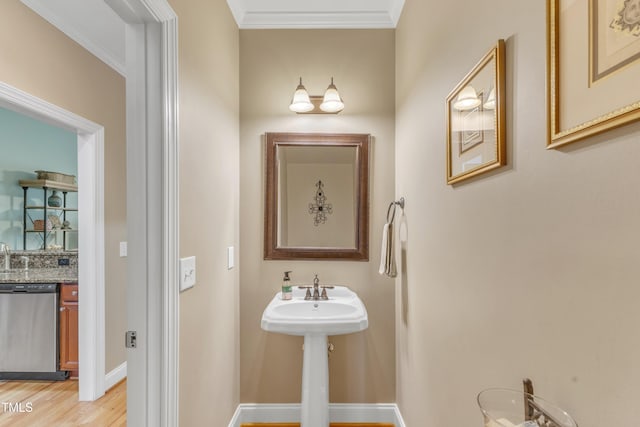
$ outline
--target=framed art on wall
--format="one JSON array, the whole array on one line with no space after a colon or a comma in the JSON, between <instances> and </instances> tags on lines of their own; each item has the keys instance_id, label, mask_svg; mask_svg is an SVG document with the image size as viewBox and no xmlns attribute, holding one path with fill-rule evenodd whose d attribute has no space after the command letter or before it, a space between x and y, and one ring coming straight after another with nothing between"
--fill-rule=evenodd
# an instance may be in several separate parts
<instances>
[{"instance_id":1,"label":"framed art on wall","mask_svg":"<svg viewBox=\"0 0 640 427\"><path fill-rule=\"evenodd\" d=\"M640 85L637 80L640 75L640 0L547 0L548 30L547 88L548 132L547 148L553 148L585 138L631 122L640 118Z\"/></svg>"},{"instance_id":2,"label":"framed art on wall","mask_svg":"<svg viewBox=\"0 0 640 427\"><path fill-rule=\"evenodd\" d=\"M446 101L447 127L447 184L453 184L499 167L506 163L505 96L504 92L505 82L505 40L499 40L496 46L492 48L450 93Z\"/></svg>"}]
</instances>

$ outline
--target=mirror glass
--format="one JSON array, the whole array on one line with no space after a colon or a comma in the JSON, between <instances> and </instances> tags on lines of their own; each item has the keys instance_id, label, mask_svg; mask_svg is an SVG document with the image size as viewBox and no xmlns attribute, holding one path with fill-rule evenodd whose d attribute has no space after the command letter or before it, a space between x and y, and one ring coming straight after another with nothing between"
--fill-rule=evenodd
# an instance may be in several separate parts
<instances>
[{"instance_id":1,"label":"mirror glass","mask_svg":"<svg viewBox=\"0 0 640 427\"><path fill-rule=\"evenodd\" d=\"M359 134L310 134L267 133L267 172L265 218L265 259L345 259L368 260L368 159L369 135Z\"/></svg>"}]
</instances>

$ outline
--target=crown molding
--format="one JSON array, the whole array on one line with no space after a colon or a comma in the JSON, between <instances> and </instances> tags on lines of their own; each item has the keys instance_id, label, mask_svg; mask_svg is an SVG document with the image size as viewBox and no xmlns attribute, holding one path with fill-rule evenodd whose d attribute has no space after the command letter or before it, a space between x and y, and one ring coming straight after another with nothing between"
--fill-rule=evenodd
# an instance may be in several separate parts
<instances>
[{"instance_id":1,"label":"crown molding","mask_svg":"<svg viewBox=\"0 0 640 427\"><path fill-rule=\"evenodd\" d=\"M390 15L387 11L346 12L257 12L247 11L242 14L242 21L238 23L240 29L354 29L377 28L394 28L394 23Z\"/></svg>"},{"instance_id":2,"label":"crown molding","mask_svg":"<svg viewBox=\"0 0 640 427\"><path fill-rule=\"evenodd\" d=\"M367 9L349 8L349 4L345 2L345 7L340 10L331 10L323 9L321 3L316 3L316 6L295 9L291 7L275 9L268 9L263 6L260 10L249 8L245 0L227 0L230 9L240 29L376 29L395 28L404 5L404 0L388 0L375 9Z\"/></svg>"}]
</instances>

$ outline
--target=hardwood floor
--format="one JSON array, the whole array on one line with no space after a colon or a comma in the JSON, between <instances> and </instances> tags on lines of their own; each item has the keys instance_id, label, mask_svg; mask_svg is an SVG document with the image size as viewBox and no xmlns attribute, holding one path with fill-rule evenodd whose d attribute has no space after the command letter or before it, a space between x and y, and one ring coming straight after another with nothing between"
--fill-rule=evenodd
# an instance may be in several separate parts
<instances>
[{"instance_id":1,"label":"hardwood floor","mask_svg":"<svg viewBox=\"0 0 640 427\"><path fill-rule=\"evenodd\" d=\"M330 427L394 427L394 424L384 423L330 423ZM300 423L243 423L240 427L300 427Z\"/></svg>"},{"instance_id":2,"label":"hardwood floor","mask_svg":"<svg viewBox=\"0 0 640 427\"><path fill-rule=\"evenodd\" d=\"M74 427L79 426L104 427L126 427L126 379L112 388L99 400L92 402L78 402L78 382L73 380L58 382L20 381L0 381L0 427Z\"/></svg>"}]
</instances>

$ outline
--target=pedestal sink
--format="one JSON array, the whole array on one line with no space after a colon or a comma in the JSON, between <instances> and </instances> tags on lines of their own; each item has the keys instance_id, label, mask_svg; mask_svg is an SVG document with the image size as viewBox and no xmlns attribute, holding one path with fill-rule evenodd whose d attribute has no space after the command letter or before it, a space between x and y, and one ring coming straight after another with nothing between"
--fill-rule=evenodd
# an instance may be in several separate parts
<instances>
[{"instance_id":1,"label":"pedestal sink","mask_svg":"<svg viewBox=\"0 0 640 427\"><path fill-rule=\"evenodd\" d=\"M261 322L262 330L291 335L304 336L304 351L302 380L301 427L329 427L329 421L327 336L352 333L364 330L368 327L368 316L365 306L355 292L344 286L337 286L333 289L327 289L329 300L304 300L305 290L294 288L292 300L282 300L280 293L276 294L264 311Z\"/></svg>"}]
</instances>

